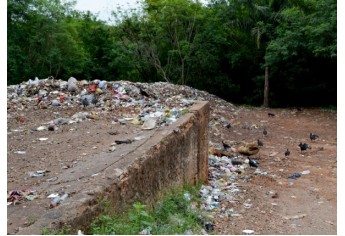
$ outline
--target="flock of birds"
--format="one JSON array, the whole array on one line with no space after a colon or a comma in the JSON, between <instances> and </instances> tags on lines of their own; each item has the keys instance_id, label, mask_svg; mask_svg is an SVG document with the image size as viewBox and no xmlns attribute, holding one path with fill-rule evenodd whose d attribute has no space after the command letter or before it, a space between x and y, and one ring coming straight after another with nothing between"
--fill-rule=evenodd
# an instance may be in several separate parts
<instances>
[{"instance_id":1,"label":"flock of birds","mask_svg":"<svg viewBox=\"0 0 345 236\"><path fill-rule=\"evenodd\" d=\"M306 143L304 143L300 142L300 143L298 146L300 147L301 153L306 150L312 148ZM249 163L248 163L250 167L258 168L258 162L252 159L248 156ZM311 142L319 138L319 136L315 133L310 133L309 137ZM260 147L264 146L263 140L257 139L257 145ZM222 142L224 150L226 150L231 147L222 140ZM235 165L240 165L243 163L240 161L236 160L232 160L232 164ZM290 156L291 153L288 147L284 153L285 157ZM268 136L268 132L265 127L262 132L264 136ZM272 113L268 113L269 118L270 117L274 117L276 115Z\"/></svg>"}]
</instances>

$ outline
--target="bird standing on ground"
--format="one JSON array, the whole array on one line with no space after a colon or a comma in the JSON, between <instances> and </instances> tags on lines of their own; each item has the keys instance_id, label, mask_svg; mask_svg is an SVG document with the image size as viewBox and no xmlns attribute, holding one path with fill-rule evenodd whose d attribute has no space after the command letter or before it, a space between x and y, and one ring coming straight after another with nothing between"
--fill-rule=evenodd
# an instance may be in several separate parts
<instances>
[{"instance_id":1,"label":"bird standing on ground","mask_svg":"<svg viewBox=\"0 0 345 236\"><path fill-rule=\"evenodd\" d=\"M91 101L94 106L96 106L96 105L98 102L97 98L95 97L93 97L92 101Z\"/></svg>"},{"instance_id":2,"label":"bird standing on ground","mask_svg":"<svg viewBox=\"0 0 345 236\"><path fill-rule=\"evenodd\" d=\"M262 141L258 139L257 142L258 146L263 146L264 145Z\"/></svg>"},{"instance_id":3,"label":"bird standing on ground","mask_svg":"<svg viewBox=\"0 0 345 236\"><path fill-rule=\"evenodd\" d=\"M267 136L268 133L266 129L264 127L263 134L265 136Z\"/></svg>"},{"instance_id":4,"label":"bird standing on ground","mask_svg":"<svg viewBox=\"0 0 345 236\"><path fill-rule=\"evenodd\" d=\"M222 142L224 150L228 150L227 149L231 147L227 144L225 143L224 143L223 139Z\"/></svg>"},{"instance_id":5,"label":"bird standing on ground","mask_svg":"<svg viewBox=\"0 0 345 236\"><path fill-rule=\"evenodd\" d=\"M258 168L258 165L256 164L260 164L254 160L253 160L248 157L247 157L249 161L249 166L251 167Z\"/></svg>"},{"instance_id":6,"label":"bird standing on ground","mask_svg":"<svg viewBox=\"0 0 345 236\"><path fill-rule=\"evenodd\" d=\"M82 102L82 103L84 107L84 108L88 106L89 104L89 102L87 98L84 98Z\"/></svg>"},{"instance_id":7,"label":"bird standing on ground","mask_svg":"<svg viewBox=\"0 0 345 236\"><path fill-rule=\"evenodd\" d=\"M310 133L310 140L312 141L317 139L318 138L320 137L318 135L314 133Z\"/></svg>"},{"instance_id":8,"label":"bird standing on ground","mask_svg":"<svg viewBox=\"0 0 345 236\"><path fill-rule=\"evenodd\" d=\"M289 156L290 154L290 152L288 148L285 152L285 156Z\"/></svg>"},{"instance_id":9,"label":"bird standing on ground","mask_svg":"<svg viewBox=\"0 0 345 236\"><path fill-rule=\"evenodd\" d=\"M303 143L303 145L301 141L300 144L298 146L300 147L301 151L301 152L307 150L307 149L311 149L311 148L307 143Z\"/></svg>"}]
</instances>

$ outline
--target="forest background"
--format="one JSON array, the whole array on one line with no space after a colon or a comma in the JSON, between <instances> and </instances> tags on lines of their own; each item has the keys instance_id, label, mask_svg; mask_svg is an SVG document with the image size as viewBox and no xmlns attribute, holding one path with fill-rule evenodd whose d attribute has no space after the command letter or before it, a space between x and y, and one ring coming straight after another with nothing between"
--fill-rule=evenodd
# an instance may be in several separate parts
<instances>
[{"instance_id":1,"label":"forest background","mask_svg":"<svg viewBox=\"0 0 345 236\"><path fill-rule=\"evenodd\" d=\"M123 80L146 82L163 81L190 86L207 91L235 104L263 105L265 76L269 81L269 103L271 107L316 106L336 108L337 98L337 0L209 0L207 4L189 0L142 0L136 9L114 9L112 22L100 21L93 13L75 10L76 1L44 0L8 0L7 5L7 84L17 84L37 77L41 79L50 76L65 80L72 76L79 80L83 79L90 80L97 79L110 81Z\"/></svg>"}]
</instances>

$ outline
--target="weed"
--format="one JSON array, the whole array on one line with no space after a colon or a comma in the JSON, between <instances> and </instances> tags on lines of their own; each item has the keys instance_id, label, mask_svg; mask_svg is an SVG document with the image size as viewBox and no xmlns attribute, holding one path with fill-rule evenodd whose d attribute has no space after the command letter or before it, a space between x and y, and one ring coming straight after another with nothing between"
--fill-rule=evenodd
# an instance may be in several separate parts
<instances>
[{"instance_id":1,"label":"weed","mask_svg":"<svg viewBox=\"0 0 345 236\"><path fill-rule=\"evenodd\" d=\"M54 229L46 228L48 227L43 227L41 231L42 231L42 235L65 235L70 234L71 230L71 228L67 226L65 227L64 227L58 230Z\"/></svg>"},{"instance_id":2,"label":"weed","mask_svg":"<svg viewBox=\"0 0 345 236\"><path fill-rule=\"evenodd\" d=\"M159 235L168 234L185 234L187 231L195 233L201 232L200 218L200 214L196 205L198 205L198 187L185 187L183 188L175 189L171 190L162 197L162 199L155 204L152 209L148 210L146 205L138 202L134 203L131 209L121 214L107 215L104 214L99 217L92 223L90 227L93 234L125 234L130 235L142 233Z\"/></svg>"}]
</instances>

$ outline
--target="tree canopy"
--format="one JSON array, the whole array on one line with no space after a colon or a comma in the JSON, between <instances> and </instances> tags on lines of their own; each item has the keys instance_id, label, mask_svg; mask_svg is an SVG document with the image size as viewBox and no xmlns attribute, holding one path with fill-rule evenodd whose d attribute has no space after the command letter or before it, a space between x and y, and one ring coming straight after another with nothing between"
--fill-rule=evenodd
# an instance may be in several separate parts
<instances>
[{"instance_id":1,"label":"tree canopy","mask_svg":"<svg viewBox=\"0 0 345 236\"><path fill-rule=\"evenodd\" d=\"M114 24L102 21L89 11L81 12L74 9L75 1L45 0L8 0L7 5L7 45L8 49L7 60L8 84L16 84L34 77L45 78L49 76L66 80L71 76L81 79L125 80L150 82L161 81L187 85L213 93L233 103L241 104L262 105L263 97L265 68L269 68L270 88L270 105L274 107L295 106L336 106L337 17L337 0L209 0L207 4L191 0L145 0L141 2L140 9L114 9L113 14Z\"/></svg>"}]
</instances>

